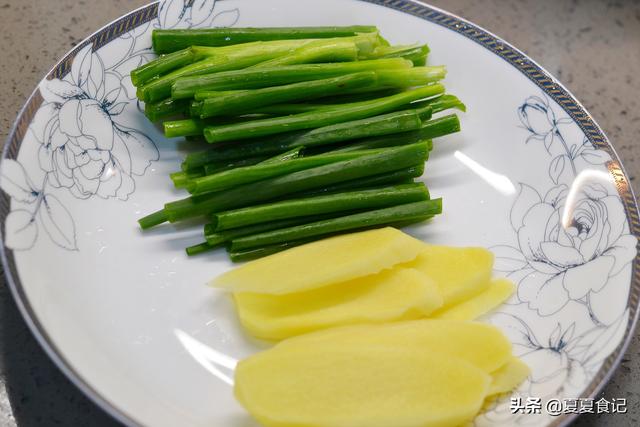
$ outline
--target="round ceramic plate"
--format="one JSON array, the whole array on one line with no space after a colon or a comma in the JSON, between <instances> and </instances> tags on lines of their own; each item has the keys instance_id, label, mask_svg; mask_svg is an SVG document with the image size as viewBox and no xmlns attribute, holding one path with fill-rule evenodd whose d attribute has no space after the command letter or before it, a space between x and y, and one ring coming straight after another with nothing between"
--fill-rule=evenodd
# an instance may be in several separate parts
<instances>
[{"instance_id":1,"label":"round ceramic plate","mask_svg":"<svg viewBox=\"0 0 640 427\"><path fill-rule=\"evenodd\" d=\"M60 368L88 395L114 417L129 425L246 427L255 425L234 399L231 386L235 361L265 347L244 336L227 297L203 284L232 266L223 252L187 259L182 248L199 242L201 229L164 226L142 234L135 220L181 194L171 188L167 175L178 168L182 155L175 141L167 140L142 114L127 74L152 57L150 38L153 28L244 26L377 25L392 43L428 42L431 49L429 63L448 66L447 89L467 102L468 113L461 115L463 132L438 140L423 178L433 194L444 198L444 214L430 223L407 230L427 242L491 247L496 256L496 274L509 276L518 286L517 295L486 319L502 328L513 342L515 353L533 368L530 378L513 394L535 409L535 400L593 397L608 379L624 351L636 319L640 286L636 245L640 226L633 194L617 156L599 127L571 94L543 69L510 45L482 29L449 13L409 0L230 0L208 1L165 0L134 11L93 34L62 59L36 89L18 117L4 150L1 166L3 261L12 291L33 333ZM476 425L566 425L574 415L528 414L515 410L508 398L496 402L476 420ZM587 404L571 412L590 412Z\"/></svg>"}]
</instances>

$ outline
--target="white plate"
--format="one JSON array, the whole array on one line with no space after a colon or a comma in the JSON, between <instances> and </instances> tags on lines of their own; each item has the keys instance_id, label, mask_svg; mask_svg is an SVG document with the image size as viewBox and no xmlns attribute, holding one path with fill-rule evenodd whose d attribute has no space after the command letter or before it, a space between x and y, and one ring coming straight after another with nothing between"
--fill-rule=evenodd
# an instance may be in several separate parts
<instances>
[{"instance_id":1,"label":"white plate","mask_svg":"<svg viewBox=\"0 0 640 427\"><path fill-rule=\"evenodd\" d=\"M510 45L472 24L440 10L407 0L228 0L212 2L168 0L136 10L95 33L66 56L40 84L19 115L5 148L1 170L3 261L13 293L34 334L55 362L81 389L112 415L129 425L168 426L250 426L255 425L235 401L230 386L233 363L265 346L247 339L239 327L228 299L203 283L231 267L223 253L187 259L182 248L199 240L200 229L160 227L142 235L135 220L181 194L171 188L167 175L178 168L182 153L140 114L127 73L150 57L150 35L153 28L200 26L286 26L375 24L392 43L428 42L431 48L429 63L448 65L447 89L465 100L470 112L462 115L462 133L438 140L424 178L433 194L444 197L445 213L427 226L412 227L408 232L428 242L492 247L496 255L496 274L508 275L519 285L516 297L487 319L501 327L514 342L514 351L534 369L531 377L518 391L516 396L555 399L594 396L610 376L624 350L637 316L639 285L636 246L640 226L634 198L622 167L603 133L580 104L544 70ZM477 419L477 425L537 425L566 424L573 416L511 414L509 399L500 401Z\"/></svg>"}]
</instances>

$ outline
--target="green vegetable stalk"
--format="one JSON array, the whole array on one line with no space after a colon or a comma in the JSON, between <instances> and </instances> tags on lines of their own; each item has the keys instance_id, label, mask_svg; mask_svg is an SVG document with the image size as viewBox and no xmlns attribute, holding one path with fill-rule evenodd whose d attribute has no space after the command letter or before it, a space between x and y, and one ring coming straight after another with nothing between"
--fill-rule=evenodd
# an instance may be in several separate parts
<instances>
[{"instance_id":1,"label":"green vegetable stalk","mask_svg":"<svg viewBox=\"0 0 640 427\"><path fill-rule=\"evenodd\" d=\"M354 159L337 162L260 181L246 184L222 191L184 199L166 204L164 209L158 213L151 214L151 219L144 218L140 220L141 227L159 224L158 220L165 218L172 222L180 221L185 219L213 213L252 205L258 202L266 201L287 195L320 188L345 181L377 175L413 166L417 163L426 161L429 152L427 144L419 143L406 146L389 148L375 154L361 156Z\"/></svg>"},{"instance_id":2,"label":"green vegetable stalk","mask_svg":"<svg viewBox=\"0 0 640 427\"><path fill-rule=\"evenodd\" d=\"M375 100L358 102L334 108L288 116L263 119L249 122L218 126L206 126L204 130L205 137L208 142L213 143L271 135L296 130L300 130L325 126L348 121L362 119L389 112L411 102L437 95L444 92L444 87L439 84L433 84Z\"/></svg>"},{"instance_id":3,"label":"green vegetable stalk","mask_svg":"<svg viewBox=\"0 0 640 427\"><path fill-rule=\"evenodd\" d=\"M411 221L430 218L442 212L442 199L435 199L422 201L348 215L337 218L324 220L312 223L237 238L231 241L231 251L238 251L284 243L337 233L391 224L399 222Z\"/></svg>"},{"instance_id":4,"label":"green vegetable stalk","mask_svg":"<svg viewBox=\"0 0 640 427\"><path fill-rule=\"evenodd\" d=\"M372 71L344 75L336 77L258 89L228 92L218 92L212 97L204 99L200 112L201 118L223 115L229 115L242 114L263 106L306 99L312 99L337 94L354 89L363 88L375 84L378 76Z\"/></svg>"},{"instance_id":5,"label":"green vegetable stalk","mask_svg":"<svg viewBox=\"0 0 640 427\"><path fill-rule=\"evenodd\" d=\"M213 215L213 227L218 231L278 220L310 216L318 214L338 213L342 214L360 210L368 210L427 200L429 199L429 192L423 183L408 184L386 187L337 193L320 196L286 200L217 213Z\"/></svg>"},{"instance_id":6,"label":"green vegetable stalk","mask_svg":"<svg viewBox=\"0 0 640 427\"><path fill-rule=\"evenodd\" d=\"M407 69L412 66L411 62L400 58L367 60L352 62L290 65L277 67L251 68L201 75L182 77L177 78L171 87L171 95L172 99L200 98L196 96L198 92L254 89L328 78L357 72L393 69Z\"/></svg>"},{"instance_id":7,"label":"green vegetable stalk","mask_svg":"<svg viewBox=\"0 0 640 427\"><path fill-rule=\"evenodd\" d=\"M298 147L315 147L328 145L336 143L383 135L390 135L419 129L423 124L422 120L428 117L428 110L419 111L413 110L406 110L327 126L309 130L265 138L255 142L217 144L209 150L188 154L183 163L183 169L188 170L198 168L210 162L276 154Z\"/></svg>"},{"instance_id":8,"label":"green vegetable stalk","mask_svg":"<svg viewBox=\"0 0 640 427\"><path fill-rule=\"evenodd\" d=\"M227 46L251 42L264 41L330 38L355 36L361 33L377 33L377 28L373 26L356 26L328 27L284 27L262 28L213 28L191 29L154 29L152 35L152 45L155 53L168 53L193 46Z\"/></svg>"}]
</instances>

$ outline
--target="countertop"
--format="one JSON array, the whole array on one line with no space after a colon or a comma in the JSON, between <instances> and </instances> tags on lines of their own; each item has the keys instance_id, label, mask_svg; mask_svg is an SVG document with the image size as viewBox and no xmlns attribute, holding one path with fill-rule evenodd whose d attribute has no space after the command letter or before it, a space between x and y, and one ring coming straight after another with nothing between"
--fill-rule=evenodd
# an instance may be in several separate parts
<instances>
[{"instance_id":1,"label":"countertop","mask_svg":"<svg viewBox=\"0 0 640 427\"><path fill-rule=\"evenodd\" d=\"M611 0L432 0L432 4L464 17L498 35L521 49L562 81L585 106L608 135L626 168L636 194L640 190L636 177L640 176L640 145L637 141L640 130L640 78L636 72L640 67L640 0L615 1ZM0 141L4 141L17 112L39 80L67 50L98 28L128 11L145 4L147 0L78 0L43 1L39 0L0 0L0 25L3 29L0 44L3 59L0 63ZM0 426L114 426L118 425L80 393L49 360L28 331L2 278L0 285ZM626 415L593 415L580 418L575 426L635 426L640 424L640 342L637 332L621 365L602 394L607 398L627 398L629 411Z\"/></svg>"}]
</instances>

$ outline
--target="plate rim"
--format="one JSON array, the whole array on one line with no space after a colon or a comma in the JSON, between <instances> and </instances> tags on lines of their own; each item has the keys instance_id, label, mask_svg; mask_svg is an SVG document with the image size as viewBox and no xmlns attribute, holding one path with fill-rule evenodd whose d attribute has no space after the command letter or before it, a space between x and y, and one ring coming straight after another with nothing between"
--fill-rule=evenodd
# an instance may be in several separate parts
<instances>
[{"instance_id":1,"label":"plate rim","mask_svg":"<svg viewBox=\"0 0 640 427\"><path fill-rule=\"evenodd\" d=\"M613 178L624 206L631 233L640 237L639 207L628 176L613 145L593 117L574 95L551 73L523 52L500 37L480 26L455 14L434 6L423 0L355 0L361 2L374 4L411 15L461 34L503 59L527 77L560 106L574 121L595 146L608 152L613 160L606 166ZM30 305L16 269L13 251L4 246L4 222L9 211L10 201L6 193L0 192L0 258L11 294L26 324L36 340L58 369L93 402L118 422L128 426L143 426L131 415L126 413L104 397L77 372L53 342ZM93 52L123 34L157 17L160 0L156 0L126 13L98 29L72 48L49 70L43 79L62 78L69 71L71 62L79 51L91 42ZM639 306L640 286L640 250L633 259L628 304L630 312L623 339L616 348L605 360L597 373L579 398L594 398L612 378L632 340L640 314ZM16 157L30 123L43 100L37 85L21 108L11 126L2 151L0 161ZM580 415L573 413L557 416L548 426L567 426Z\"/></svg>"}]
</instances>

